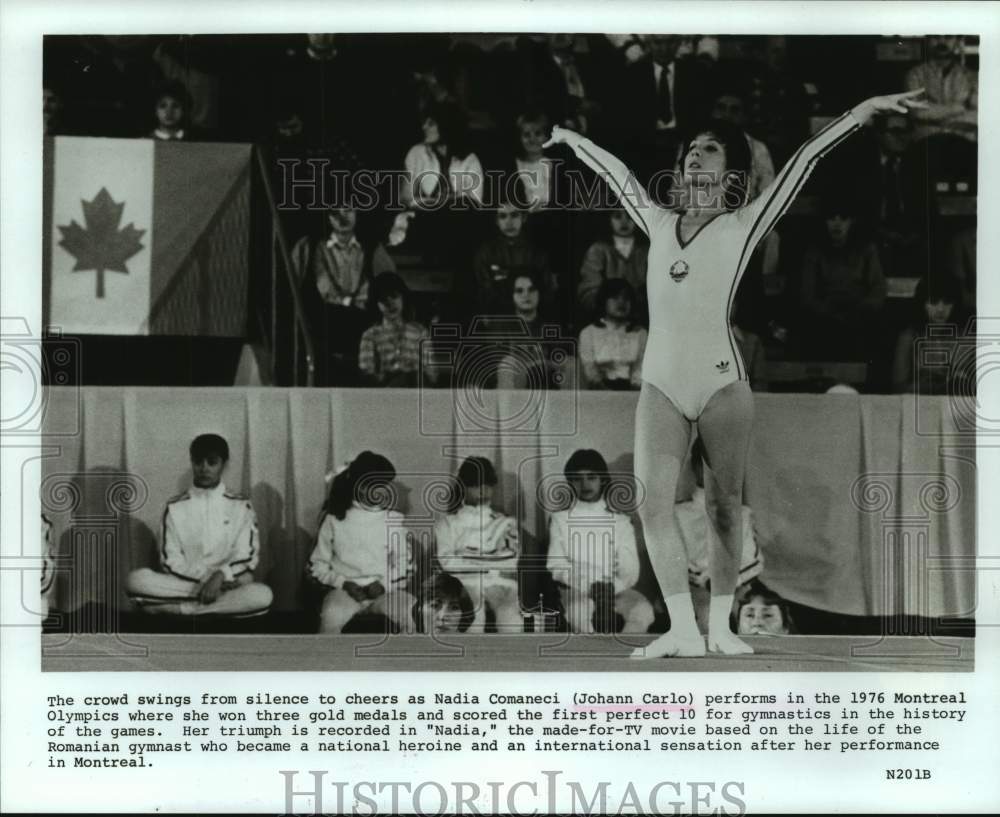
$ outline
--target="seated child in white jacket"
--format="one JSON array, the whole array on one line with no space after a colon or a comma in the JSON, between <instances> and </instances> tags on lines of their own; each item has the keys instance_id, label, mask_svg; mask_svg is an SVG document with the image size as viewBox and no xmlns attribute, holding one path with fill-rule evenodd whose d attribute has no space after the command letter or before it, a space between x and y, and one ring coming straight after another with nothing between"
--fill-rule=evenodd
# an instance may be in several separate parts
<instances>
[{"instance_id":1,"label":"seated child in white jacket","mask_svg":"<svg viewBox=\"0 0 1000 817\"><path fill-rule=\"evenodd\" d=\"M400 629L408 628L414 600L408 586L414 566L412 544L403 527L404 515L391 509L393 493L391 484L395 477L395 469L387 458L365 450L334 478L308 567L309 575L321 585L330 588L322 601L319 629L320 633L339 633L352 618L362 611L383 614Z\"/></svg>"},{"instance_id":2,"label":"seated child in white jacket","mask_svg":"<svg viewBox=\"0 0 1000 817\"><path fill-rule=\"evenodd\" d=\"M547 567L561 587L562 604L571 630L578 633L611 632L646 633L655 615L651 603L635 586L639 576L639 560L634 526L629 515L614 510L608 504L606 496L610 478L607 464L600 452L590 449L580 449L567 460L564 472L574 496L571 506L552 515L549 528L549 544Z\"/></svg>"},{"instance_id":3,"label":"seated child in white jacket","mask_svg":"<svg viewBox=\"0 0 1000 817\"><path fill-rule=\"evenodd\" d=\"M498 632L523 632L523 620L520 607L516 570L516 559L518 551L518 529L516 520L492 508L493 493L498 480L494 465L484 457L467 457L460 466L448 513L436 522L434 532L437 559L444 570L455 573L466 589L473 603L475 618L467 632L484 632L487 608L492 611ZM482 570L470 570L478 560L482 563Z\"/></svg>"}]
</instances>

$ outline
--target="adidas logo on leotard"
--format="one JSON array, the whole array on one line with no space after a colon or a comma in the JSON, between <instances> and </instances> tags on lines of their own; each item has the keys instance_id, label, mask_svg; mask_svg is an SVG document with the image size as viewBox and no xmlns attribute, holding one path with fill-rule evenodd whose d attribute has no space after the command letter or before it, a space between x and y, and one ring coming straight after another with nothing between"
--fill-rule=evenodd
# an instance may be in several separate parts
<instances>
[{"instance_id":1,"label":"adidas logo on leotard","mask_svg":"<svg viewBox=\"0 0 1000 817\"><path fill-rule=\"evenodd\" d=\"M730 366L730 361L723 360L716 364L716 369L721 373L728 373Z\"/></svg>"},{"instance_id":2,"label":"adidas logo on leotard","mask_svg":"<svg viewBox=\"0 0 1000 817\"><path fill-rule=\"evenodd\" d=\"M689 270L689 266L684 260L679 260L674 262L669 271L670 277L676 282L681 282L688 274Z\"/></svg>"}]
</instances>

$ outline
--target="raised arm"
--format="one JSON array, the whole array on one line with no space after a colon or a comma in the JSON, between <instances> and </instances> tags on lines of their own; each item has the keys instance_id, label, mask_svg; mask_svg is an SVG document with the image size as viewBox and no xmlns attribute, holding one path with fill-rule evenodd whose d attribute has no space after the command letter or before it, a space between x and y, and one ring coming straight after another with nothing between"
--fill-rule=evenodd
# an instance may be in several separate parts
<instances>
[{"instance_id":1,"label":"raised arm","mask_svg":"<svg viewBox=\"0 0 1000 817\"><path fill-rule=\"evenodd\" d=\"M916 97L923 93L923 88L909 92L872 98L863 102L838 117L802 145L785 165L772 183L765 188L758 197L741 211L741 217L750 219L751 224L748 247L752 248L769 233L797 195L820 159L854 132L868 123L876 113L885 112L907 113L910 109L921 109L926 107L926 103L917 101Z\"/></svg>"},{"instance_id":2,"label":"raised arm","mask_svg":"<svg viewBox=\"0 0 1000 817\"><path fill-rule=\"evenodd\" d=\"M652 220L657 209L636 177L621 160L574 131L555 126L550 139L545 143L544 148L557 144L565 144L572 148L577 157L602 178L613 190L626 211L644 233L649 236L653 225Z\"/></svg>"}]
</instances>

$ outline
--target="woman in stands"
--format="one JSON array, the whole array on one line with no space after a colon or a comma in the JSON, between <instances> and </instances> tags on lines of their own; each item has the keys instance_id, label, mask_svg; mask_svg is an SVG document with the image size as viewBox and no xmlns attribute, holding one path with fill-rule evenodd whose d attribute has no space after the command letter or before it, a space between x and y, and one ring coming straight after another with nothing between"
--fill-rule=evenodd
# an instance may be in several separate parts
<instances>
[{"instance_id":1,"label":"woman in stands","mask_svg":"<svg viewBox=\"0 0 1000 817\"><path fill-rule=\"evenodd\" d=\"M729 123L713 122L697 131L681 155L680 207L668 209L653 203L623 162L572 131L556 127L548 144L567 143L580 159L612 185L626 210L650 240L647 283L650 325L636 419L634 471L645 487L646 499L640 511L651 561L668 608L672 628L645 648L636 648L633 658L704 655L706 645L697 628L687 580L687 558L676 532L673 504L678 475L688 447L692 424L697 422L710 470L709 509L720 540L710 557L711 597L707 646L713 652L736 655L753 651L731 631L729 619L736 583L742 540L742 490L754 408L746 369L730 327L730 315L739 281L753 250L775 225L804 183L818 159L879 113L923 108L919 91L871 98L843 114L801 146L771 184L748 204L746 190L751 158L744 134Z\"/></svg>"}]
</instances>

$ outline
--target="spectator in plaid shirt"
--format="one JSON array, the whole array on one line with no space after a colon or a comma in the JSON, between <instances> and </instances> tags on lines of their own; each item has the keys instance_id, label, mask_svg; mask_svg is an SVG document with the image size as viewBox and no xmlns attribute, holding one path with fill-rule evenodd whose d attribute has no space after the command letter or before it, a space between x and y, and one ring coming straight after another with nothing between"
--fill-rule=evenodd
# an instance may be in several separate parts
<instances>
[{"instance_id":1,"label":"spectator in plaid shirt","mask_svg":"<svg viewBox=\"0 0 1000 817\"><path fill-rule=\"evenodd\" d=\"M420 323L406 320L409 292L403 280L394 273L382 273L373 283L374 297L382 317L381 321L368 328L361 337L358 362L363 381L368 385L402 387L417 385L420 373L420 355L429 355L428 330Z\"/></svg>"}]
</instances>

